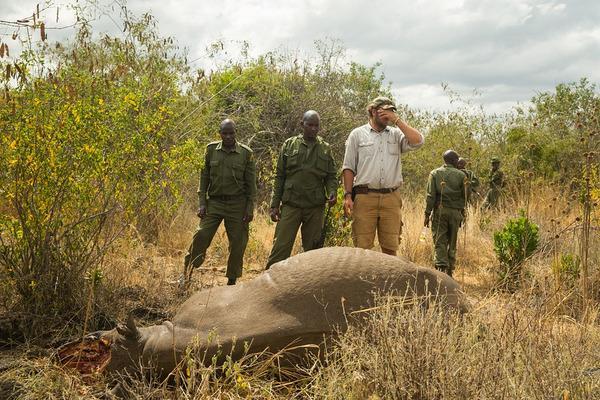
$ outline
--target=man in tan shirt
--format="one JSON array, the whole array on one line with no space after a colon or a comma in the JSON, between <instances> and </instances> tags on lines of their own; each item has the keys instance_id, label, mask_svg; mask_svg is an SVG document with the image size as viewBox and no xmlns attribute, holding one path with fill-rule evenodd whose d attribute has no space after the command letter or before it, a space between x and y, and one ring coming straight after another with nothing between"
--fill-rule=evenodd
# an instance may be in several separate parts
<instances>
[{"instance_id":1,"label":"man in tan shirt","mask_svg":"<svg viewBox=\"0 0 600 400\"><path fill-rule=\"evenodd\" d=\"M375 232L383 253L396 255L402 227L401 214L402 203L399 190L403 182L402 173L401 154L422 147L425 138L418 130L410 126L396 114L396 107L393 101L385 97L377 97L367 107L369 118L368 123L353 130L347 139L343 167L343 181L345 190L344 207L345 214L353 219L352 228L353 242L356 247L371 249L374 244Z\"/></svg>"}]
</instances>

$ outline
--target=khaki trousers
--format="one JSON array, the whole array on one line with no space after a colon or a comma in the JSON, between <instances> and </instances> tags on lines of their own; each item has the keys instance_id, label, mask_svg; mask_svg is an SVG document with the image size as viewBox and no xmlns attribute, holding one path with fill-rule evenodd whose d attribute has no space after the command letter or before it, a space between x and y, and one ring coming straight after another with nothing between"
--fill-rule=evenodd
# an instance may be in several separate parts
<instances>
[{"instance_id":1,"label":"khaki trousers","mask_svg":"<svg viewBox=\"0 0 600 400\"><path fill-rule=\"evenodd\" d=\"M374 246L374 240L376 232L381 247L389 250L396 251L400 242L402 227L401 209L402 205L400 190L397 190L391 193L382 193L370 192L366 194L357 194L355 198L352 216L353 220L352 225L352 233L354 246L359 248L370 249Z\"/></svg>"}]
</instances>

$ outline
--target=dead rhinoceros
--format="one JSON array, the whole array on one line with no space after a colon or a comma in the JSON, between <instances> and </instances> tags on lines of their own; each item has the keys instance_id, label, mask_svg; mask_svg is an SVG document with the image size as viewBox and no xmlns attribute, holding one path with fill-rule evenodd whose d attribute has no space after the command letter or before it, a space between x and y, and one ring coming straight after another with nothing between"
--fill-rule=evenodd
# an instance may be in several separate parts
<instances>
[{"instance_id":1,"label":"dead rhinoceros","mask_svg":"<svg viewBox=\"0 0 600 400\"><path fill-rule=\"evenodd\" d=\"M303 253L276 264L272 268L253 279L234 286L215 287L197 292L181 305L172 322L137 329L131 319L127 326L99 333L111 347L111 358L106 370L117 371L132 367L145 366L164 376L173 371L188 346L195 340L206 352L208 362L221 345L221 353L230 354L233 343L237 343L232 353L233 358L243 355L243 342L250 344L250 352L258 352L267 349L274 353L291 344L320 344L334 333L345 329L348 321L352 321L351 313L373 305L374 294L378 292L392 292L409 297L430 295L461 312L466 311L466 303L457 283L450 277L432 269L420 267L399 258L372 251L353 248L324 248Z\"/></svg>"}]
</instances>

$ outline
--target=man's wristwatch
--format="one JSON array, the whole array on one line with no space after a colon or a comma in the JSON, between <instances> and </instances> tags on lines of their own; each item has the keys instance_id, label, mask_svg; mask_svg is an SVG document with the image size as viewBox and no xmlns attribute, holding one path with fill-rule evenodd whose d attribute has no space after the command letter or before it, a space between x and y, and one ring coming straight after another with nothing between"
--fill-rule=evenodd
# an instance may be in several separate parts
<instances>
[{"instance_id":1,"label":"man's wristwatch","mask_svg":"<svg viewBox=\"0 0 600 400\"><path fill-rule=\"evenodd\" d=\"M348 191L344 193L344 197L348 196L349 195L353 195L351 194L353 193Z\"/></svg>"}]
</instances>

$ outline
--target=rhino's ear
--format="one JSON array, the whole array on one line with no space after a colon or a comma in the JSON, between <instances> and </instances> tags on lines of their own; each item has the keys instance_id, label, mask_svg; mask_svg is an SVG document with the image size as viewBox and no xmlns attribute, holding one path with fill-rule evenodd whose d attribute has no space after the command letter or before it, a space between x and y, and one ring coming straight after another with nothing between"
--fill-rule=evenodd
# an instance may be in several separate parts
<instances>
[{"instance_id":1,"label":"rhino's ear","mask_svg":"<svg viewBox=\"0 0 600 400\"><path fill-rule=\"evenodd\" d=\"M138 328L136 327L135 320L131 312L128 317L127 322L125 326L121 325L121 324L116 327L117 331L127 339L132 340L137 340L140 335Z\"/></svg>"}]
</instances>

